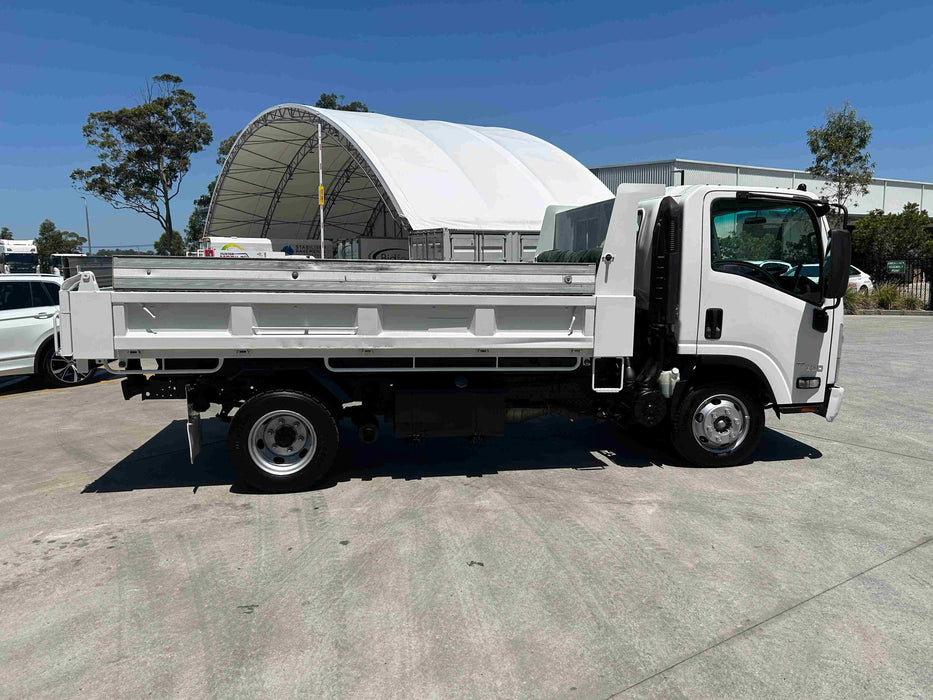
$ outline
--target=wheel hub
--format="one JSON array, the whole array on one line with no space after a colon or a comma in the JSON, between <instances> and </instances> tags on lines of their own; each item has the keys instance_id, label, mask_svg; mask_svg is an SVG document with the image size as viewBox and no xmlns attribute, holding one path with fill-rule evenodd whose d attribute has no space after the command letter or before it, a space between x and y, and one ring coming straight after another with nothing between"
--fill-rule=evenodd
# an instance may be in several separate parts
<instances>
[{"instance_id":1,"label":"wheel hub","mask_svg":"<svg viewBox=\"0 0 933 700\"><path fill-rule=\"evenodd\" d=\"M292 474L305 467L313 458L316 452L317 440L316 433L308 420L304 416L291 411L281 410L268 413L255 422L250 432L249 441L250 456L258 467L269 473L281 476Z\"/></svg>"},{"instance_id":2,"label":"wheel hub","mask_svg":"<svg viewBox=\"0 0 933 700\"><path fill-rule=\"evenodd\" d=\"M288 448L296 441L298 433L294 427L290 426L282 426L275 430L274 442L276 446Z\"/></svg>"},{"instance_id":3,"label":"wheel hub","mask_svg":"<svg viewBox=\"0 0 933 700\"><path fill-rule=\"evenodd\" d=\"M731 452L739 446L748 434L750 423L748 411L744 404L735 397L727 395L717 395L707 399L699 405L694 415L693 432L695 439L705 450L717 453Z\"/></svg>"}]
</instances>

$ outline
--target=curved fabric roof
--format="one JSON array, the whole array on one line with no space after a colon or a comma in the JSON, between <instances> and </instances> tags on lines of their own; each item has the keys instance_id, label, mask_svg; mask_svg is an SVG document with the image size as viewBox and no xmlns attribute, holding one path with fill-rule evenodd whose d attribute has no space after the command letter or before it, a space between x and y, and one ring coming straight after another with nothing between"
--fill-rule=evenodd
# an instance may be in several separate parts
<instances>
[{"instance_id":1,"label":"curved fabric roof","mask_svg":"<svg viewBox=\"0 0 933 700\"><path fill-rule=\"evenodd\" d=\"M294 104L275 106L256 117L242 132L226 160L216 186L205 226L205 235L293 238L316 238L319 234L317 123L322 125L325 202L325 234L328 240L366 235L404 235L411 231L443 229L471 231L538 231L547 205L585 205L610 198L613 194L582 164L550 143L525 133L509 129L405 119L373 113L335 111Z\"/></svg>"}]
</instances>

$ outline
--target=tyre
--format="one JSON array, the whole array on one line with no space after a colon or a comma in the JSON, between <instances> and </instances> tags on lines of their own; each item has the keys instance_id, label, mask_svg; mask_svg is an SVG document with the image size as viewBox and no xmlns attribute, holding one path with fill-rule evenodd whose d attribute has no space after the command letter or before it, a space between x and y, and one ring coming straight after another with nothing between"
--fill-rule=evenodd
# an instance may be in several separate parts
<instances>
[{"instance_id":1,"label":"tyre","mask_svg":"<svg viewBox=\"0 0 933 700\"><path fill-rule=\"evenodd\" d=\"M307 394L296 391L276 390L262 393L248 400L233 417L227 441L230 460L237 470L240 480L263 492L281 492L307 489L320 480L335 462L339 440L339 434L334 416L322 402Z\"/></svg>"},{"instance_id":2,"label":"tyre","mask_svg":"<svg viewBox=\"0 0 933 700\"><path fill-rule=\"evenodd\" d=\"M79 371L75 360L66 358L56 354L52 343L46 343L40 352L37 361L38 372L47 386L54 387L66 387L84 385L93 378L96 368L92 364L87 372Z\"/></svg>"},{"instance_id":3,"label":"tyre","mask_svg":"<svg viewBox=\"0 0 933 700\"><path fill-rule=\"evenodd\" d=\"M860 287L858 291L862 293L867 293L869 290L867 286L865 285L864 285Z\"/></svg>"},{"instance_id":4,"label":"tyre","mask_svg":"<svg viewBox=\"0 0 933 700\"><path fill-rule=\"evenodd\" d=\"M699 466L732 466L746 461L758 446L764 430L764 410L760 399L753 393L736 385L725 382L712 382L689 389L672 419L672 442L678 453L689 462Z\"/></svg>"}]
</instances>

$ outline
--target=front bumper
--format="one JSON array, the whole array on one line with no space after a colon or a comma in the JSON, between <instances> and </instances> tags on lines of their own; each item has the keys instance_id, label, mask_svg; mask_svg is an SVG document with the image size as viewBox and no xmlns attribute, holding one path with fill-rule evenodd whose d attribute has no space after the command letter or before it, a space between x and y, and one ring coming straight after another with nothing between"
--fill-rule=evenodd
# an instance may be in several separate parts
<instances>
[{"instance_id":1,"label":"front bumper","mask_svg":"<svg viewBox=\"0 0 933 700\"><path fill-rule=\"evenodd\" d=\"M839 412L844 398L844 387L832 386L829 388L827 400L825 406L825 411L824 415L827 421L831 422L835 419Z\"/></svg>"}]
</instances>

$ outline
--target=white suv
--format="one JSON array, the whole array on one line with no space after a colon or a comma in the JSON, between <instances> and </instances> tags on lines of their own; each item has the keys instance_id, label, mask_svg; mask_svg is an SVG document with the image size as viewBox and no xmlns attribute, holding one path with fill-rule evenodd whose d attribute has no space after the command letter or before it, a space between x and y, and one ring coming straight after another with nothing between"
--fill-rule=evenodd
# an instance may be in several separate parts
<instances>
[{"instance_id":1,"label":"white suv","mask_svg":"<svg viewBox=\"0 0 933 700\"><path fill-rule=\"evenodd\" d=\"M80 372L75 363L55 353L52 335L54 317L59 307L59 294L62 278L51 275L27 274L1 274L0 279L0 376L30 374L40 375L51 386L59 387L79 385L88 382L95 371Z\"/></svg>"},{"instance_id":2,"label":"white suv","mask_svg":"<svg viewBox=\"0 0 933 700\"><path fill-rule=\"evenodd\" d=\"M856 267L850 265L849 272L849 277L848 288L858 291L862 291L869 292L873 291L874 287L873 281L869 275Z\"/></svg>"}]
</instances>

